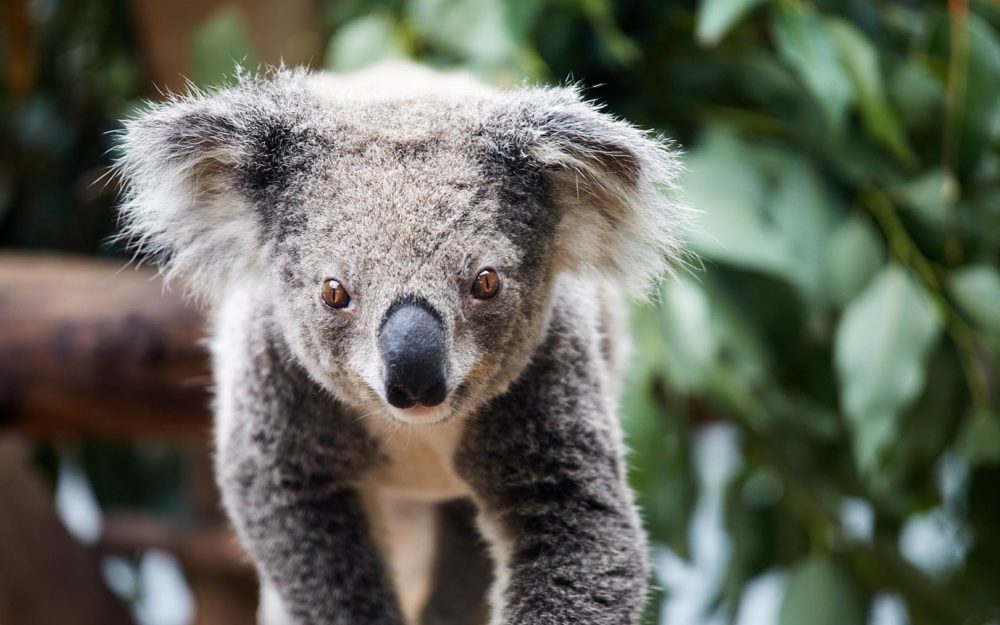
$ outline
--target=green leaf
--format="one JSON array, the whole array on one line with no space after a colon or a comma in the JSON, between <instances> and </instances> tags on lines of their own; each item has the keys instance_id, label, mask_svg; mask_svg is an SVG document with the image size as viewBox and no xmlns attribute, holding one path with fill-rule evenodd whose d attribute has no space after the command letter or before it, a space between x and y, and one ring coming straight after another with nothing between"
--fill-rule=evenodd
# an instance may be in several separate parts
<instances>
[{"instance_id":1,"label":"green leaf","mask_svg":"<svg viewBox=\"0 0 1000 625\"><path fill-rule=\"evenodd\" d=\"M643 377L642 384L633 385L624 402L622 411L627 443L631 451L631 482L638 494L638 499L652 538L667 545L681 557L688 557L688 525L694 509L697 491L695 478L691 466L692 460L689 447L690 435L684 419L661 406L652 391L655 378Z\"/></svg>"},{"instance_id":2,"label":"green leaf","mask_svg":"<svg viewBox=\"0 0 1000 625\"><path fill-rule=\"evenodd\" d=\"M689 519L694 507L696 488L693 473L690 469L690 434L685 416L665 406L662 379L664 338L661 332L658 310L652 306L636 306L632 312L632 329L636 342L644 346L633 361L622 403L623 424L626 434L626 441L631 449L630 480L637 493L651 537L666 544L683 558L688 556L687 536Z\"/></svg>"},{"instance_id":3,"label":"green leaf","mask_svg":"<svg viewBox=\"0 0 1000 625\"><path fill-rule=\"evenodd\" d=\"M854 583L838 565L827 557L815 556L799 564L790 572L779 614L779 625L863 625L867 622L862 596Z\"/></svg>"},{"instance_id":4,"label":"green leaf","mask_svg":"<svg viewBox=\"0 0 1000 625\"><path fill-rule=\"evenodd\" d=\"M217 12L202 24L192 37L188 55L191 78L197 85L204 87L222 84L231 79L237 66L252 67L258 65L251 44L243 14L236 8L228 7Z\"/></svg>"},{"instance_id":5,"label":"green leaf","mask_svg":"<svg viewBox=\"0 0 1000 625\"><path fill-rule=\"evenodd\" d=\"M779 233L787 254L785 273L789 280L798 286L806 300L817 306L824 303L828 291L825 279L828 246L834 219L833 200L824 182L805 158L789 155L775 163L777 180L773 195L766 201L765 210L771 213L775 229Z\"/></svg>"},{"instance_id":6,"label":"green leaf","mask_svg":"<svg viewBox=\"0 0 1000 625\"><path fill-rule=\"evenodd\" d=\"M965 91L962 95L960 108L951 112L959 117L959 165L962 172L974 171L984 154L997 139L1000 114L1000 40L994 27L970 10L968 17L969 58L968 63L968 73L964 81Z\"/></svg>"},{"instance_id":7,"label":"green leaf","mask_svg":"<svg viewBox=\"0 0 1000 625\"><path fill-rule=\"evenodd\" d=\"M408 56L398 25L391 15L373 12L341 25L330 42L326 60L326 67L331 70L346 71L357 69L374 62L389 59L402 59Z\"/></svg>"},{"instance_id":8,"label":"green leaf","mask_svg":"<svg viewBox=\"0 0 1000 625\"><path fill-rule=\"evenodd\" d=\"M500 0L415 0L405 4L406 17L417 33L429 42L447 53L456 54L479 67L493 67L509 63L514 56L516 47L507 18L505 4Z\"/></svg>"},{"instance_id":9,"label":"green leaf","mask_svg":"<svg viewBox=\"0 0 1000 625\"><path fill-rule=\"evenodd\" d=\"M933 478L938 460L953 441L955 426L966 409L968 389L957 354L953 350L939 349L932 352L926 368L925 382L918 398L903 413L898 423L898 429L902 434L887 449L882 463L876 473L865 476L867 490L880 508L901 518L938 496L938 488Z\"/></svg>"},{"instance_id":10,"label":"green leaf","mask_svg":"<svg viewBox=\"0 0 1000 625\"><path fill-rule=\"evenodd\" d=\"M811 439L831 442L837 440L840 430L839 415L831 408L804 394L792 393L772 387L760 393L769 410L769 425L778 428L790 439L794 438L804 444Z\"/></svg>"},{"instance_id":11,"label":"green leaf","mask_svg":"<svg viewBox=\"0 0 1000 625\"><path fill-rule=\"evenodd\" d=\"M954 272L951 279L951 290L956 300L963 310L972 318L975 323L996 339L1000 339L1000 273L995 266L985 264L965 267Z\"/></svg>"},{"instance_id":12,"label":"green leaf","mask_svg":"<svg viewBox=\"0 0 1000 625\"><path fill-rule=\"evenodd\" d=\"M760 329L747 318L746 313L733 299L730 294L707 275L701 279L701 287L708 297L708 303L711 314L713 332L717 338L719 348L714 365L718 368L725 368L732 378L738 379L749 388L766 385L772 369L766 346L759 333ZM719 381L713 378L713 383Z\"/></svg>"},{"instance_id":13,"label":"green leaf","mask_svg":"<svg viewBox=\"0 0 1000 625\"><path fill-rule=\"evenodd\" d=\"M697 13L696 38L702 45L713 46L723 39L728 32L747 14L754 8L763 3L764 0L702 0Z\"/></svg>"},{"instance_id":14,"label":"green leaf","mask_svg":"<svg viewBox=\"0 0 1000 625\"><path fill-rule=\"evenodd\" d=\"M752 152L734 133L713 127L686 160L688 171L685 177L684 186L688 203L703 212L698 227L691 234L691 242L699 254L736 265L754 268L781 274L787 262L783 247L777 234L771 229L762 212L767 189L765 179L751 158Z\"/></svg>"},{"instance_id":15,"label":"green leaf","mask_svg":"<svg viewBox=\"0 0 1000 625\"><path fill-rule=\"evenodd\" d=\"M963 425L958 437L958 450L971 466L1000 463L1000 416L985 409L981 409L975 413Z\"/></svg>"},{"instance_id":16,"label":"green leaf","mask_svg":"<svg viewBox=\"0 0 1000 625\"><path fill-rule=\"evenodd\" d=\"M726 263L775 275L796 286L805 300L819 306L826 298L825 271L827 247L835 212L833 198L826 184L818 175L809 161L785 151L743 141L731 132L717 128L709 132L687 160L688 172L684 182L688 203L702 211L699 228L691 234L691 244L699 254Z\"/></svg>"},{"instance_id":17,"label":"green leaf","mask_svg":"<svg viewBox=\"0 0 1000 625\"><path fill-rule=\"evenodd\" d=\"M925 131L930 128L939 128L944 110L945 95L943 83L927 68L915 61L899 64L892 70L889 82L889 94L905 125L915 131Z\"/></svg>"},{"instance_id":18,"label":"green leaf","mask_svg":"<svg viewBox=\"0 0 1000 625\"><path fill-rule=\"evenodd\" d=\"M886 149L899 161L907 166L914 166L917 160L902 127L886 96L879 61L878 50L859 29L845 20L837 18L827 18L826 24L841 61L853 85L867 134L877 143Z\"/></svg>"},{"instance_id":19,"label":"green leaf","mask_svg":"<svg viewBox=\"0 0 1000 625\"><path fill-rule=\"evenodd\" d=\"M766 350L753 328L722 289L718 288L710 276L700 276L698 281L688 275L680 275L663 283L659 305L661 333L656 339L663 342L663 349L652 348L652 342L644 342L659 358L658 364L664 373L671 390L685 394L712 393L722 367L747 385L763 383L769 372Z\"/></svg>"},{"instance_id":20,"label":"green leaf","mask_svg":"<svg viewBox=\"0 0 1000 625\"><path fill-rule=\"evenodd\" d=\"M827 257L827 285L831 300L842 307L848 304L865 286L884 262L885 255L884 244L870 221L862 217L855 215L841 222L834 230L830 238Z\"/></svg>"},{"instance_id":21,"label":"green leaf","mask_svg":"<svg viewBox=\"0 0 1000 625\"><path fill-rule=\"evenodd\" d=\"M813 11L797 6L782 5L775 15L772 25L772 32L778 54L796 73L813 95L824 112L829 128L835 134L839 134L843 128L848 108L853 98L850 80L838 60L834 39L822 18Z\"/></svg>"},{"instance_id":22,"label":"green leaf","mask_svg":"<svg viewBox=\"0 0 1000 625\"><path fill-rule=\"evenodd\" d=\"M959 186L953 175L945 169L939 167L930 170L913 179L902 184L891 187L889 191L891 197L913 212L920 220L930 227L939 228L943 226L959 197Z\"/></svg>"},{"instance_id":23,"label":"green leaf","mask_svg":"<svg viewBox=\"0 0 1000 625\"><path fill-rule=\"evenodd\" d=\"M907 273L898 267L890 266L882 271L872 282L846 309L837 329L834 348L835 364L840 386L841 404L851 425L856 463L863 473L869 473L878 468L881 454L896 436L899 414L922 390L928 353L939 335L940 324L928 297Z\"/></svg>"},{"instance_id":24,"label":"green leaf","mask_svg":"<svg viewBox=\"0 0 1000 625\"><path fill-rule=\"evenodd\" d=\"M711 314L708 299L704 291L696 285L688 275L682 275L663 284L660 306L664 341L667 348L664 355L665 372L671 387L680 392L691 393L705 389L719 349L717 337L710 324Z\"/></svg>"},{"instance_id":25,"label":"green leaf","mask_svg":"<svg viewBox=\"0 0 1000 625\"><path fill-rule=\"evenodd\" d=\"M614 12L614 3L607 0L580 0L578 5L582 11L588 18L600 44L600 48L608 57L609 61L622 66L628 66L642 57L643 52L616 23Z\"/></svg>"}]
</instances>

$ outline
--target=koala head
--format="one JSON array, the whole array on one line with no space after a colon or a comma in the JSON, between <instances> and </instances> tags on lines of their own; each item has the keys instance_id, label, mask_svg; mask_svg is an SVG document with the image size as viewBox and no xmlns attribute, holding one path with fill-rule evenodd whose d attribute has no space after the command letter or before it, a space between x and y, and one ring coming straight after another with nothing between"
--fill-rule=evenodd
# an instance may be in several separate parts
<instances>
[{"instance_id":1,"label":"koala head","mask_svg":"<svg viewBox=\"0 0 1000 625\"><path fill-rule=\"evenodd\" d=\"M125 182L124 231L139 250L157 255L168 276L181 276L194 294L214 304L229 297L244 297L246 307L264 310L310 376L346 403L408 423L431 423L468 413L503 390L520 374L543 335L560 273L576 272L593 281L595 290L610 280L638 293L679 253L678 233L686 212L670 195L679 167L663 141L597 110L571 87L498 91L410 66L405 71L409 86L399 87L392 72L343 78L280 70L265 78L246 77L228 89L176 98L155 106L125 126L119 170Z\"/></svg>"}]
</instances>

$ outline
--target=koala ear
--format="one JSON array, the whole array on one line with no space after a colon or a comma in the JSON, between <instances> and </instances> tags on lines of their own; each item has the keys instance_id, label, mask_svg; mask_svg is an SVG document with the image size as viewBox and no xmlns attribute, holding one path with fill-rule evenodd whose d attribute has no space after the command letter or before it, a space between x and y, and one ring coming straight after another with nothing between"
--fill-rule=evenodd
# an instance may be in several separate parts
<instances>
[{"instance_id":1,"label":"koala ear","mask_svg":"<svg viewBox=\"0 0 1000 625\"><path fill-rule=\"evenodd\" d=\"M595 269L636 295L643 295L684 253L681 235L690 219L690 211L676 199L676 182L681 170L680 160L667 141L600 111L598 106L583 100L575 88L537 90L534 96L533 135L527 151L540 163L552 186L552 198L562 211L558 240L559 255L570 270Z\"/></svg>"},{"instance_id":2,"label":"koala ear","mask_svg":"<svg viewBox=\"0 0 1000 625\"><path fill-rule=\"evenodd\" d=\"M154 105L127 123L118 145L120 152L115 169L125 185L121 211L123 226L121 236L138 253L152 255L168 279L180 276L194 296L211 301L234 276L246 276L260 269L266 218L254 203L268 188L281 183L291 161L285 153L294 142L288 102L283 107L276 91L289 90L297 76L287 73L270 80L243 78L237 86L211 93L197 92Z\"/></svg>"}]
</instances>

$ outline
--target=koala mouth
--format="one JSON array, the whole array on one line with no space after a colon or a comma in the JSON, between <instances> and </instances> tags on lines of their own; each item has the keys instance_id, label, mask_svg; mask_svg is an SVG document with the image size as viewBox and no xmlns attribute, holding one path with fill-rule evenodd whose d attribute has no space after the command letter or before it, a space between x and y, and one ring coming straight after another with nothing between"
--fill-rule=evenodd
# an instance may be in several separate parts
<instances>
[{"instance_id":1,"label":"koala mouth","mask_svg":"<svg viewBox=\"0 0 1000 625\"><path fill-rule=\"evenodd\" d=\"M395 420L411 425L432 425L442 423L450 419L454 414L448 402L431 407L418 404L406 409L402 409L390 407L390 413Z\"/></svg>"}]
</instances>

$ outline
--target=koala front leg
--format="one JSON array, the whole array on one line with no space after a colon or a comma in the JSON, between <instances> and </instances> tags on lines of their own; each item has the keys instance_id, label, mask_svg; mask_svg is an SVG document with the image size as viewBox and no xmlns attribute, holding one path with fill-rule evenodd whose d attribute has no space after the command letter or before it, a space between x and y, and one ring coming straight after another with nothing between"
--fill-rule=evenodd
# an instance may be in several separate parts
<instances>
[{"instance_id":1,"label":"koala front leg","mask_svg":"<svg viewBox=\"0 0 1000 625\"><path fill-rule=\"evenodd\" d=\"M587 338L575 336L571 324L556 318L540 354L519 381L485 413L470 421L455 464L471 486L482 509L480 518L498 561L498 587L494 589L493 625L630 625L638 622L645 598L647 573L645 540L623 469L622 447L610 400L603 393L602 369Z\"/></svg>"},{"instance_id":2,"label":"koala front leg","mask_svg":"<svg viewBox=\"0 0 1000 625\"><path fill-rule=\"evenodd\" d=\"M293 362L279 341L258 332L246 332L227 341L224 329L215 349L218 388L217 407L217 474L227 511L264 580L278 592L285 609L297 625L402 625L403 621L394 590L376 544L362 497L355 485L376 456L373 444L355 422Z\"/></svg>"}]
</instances>

